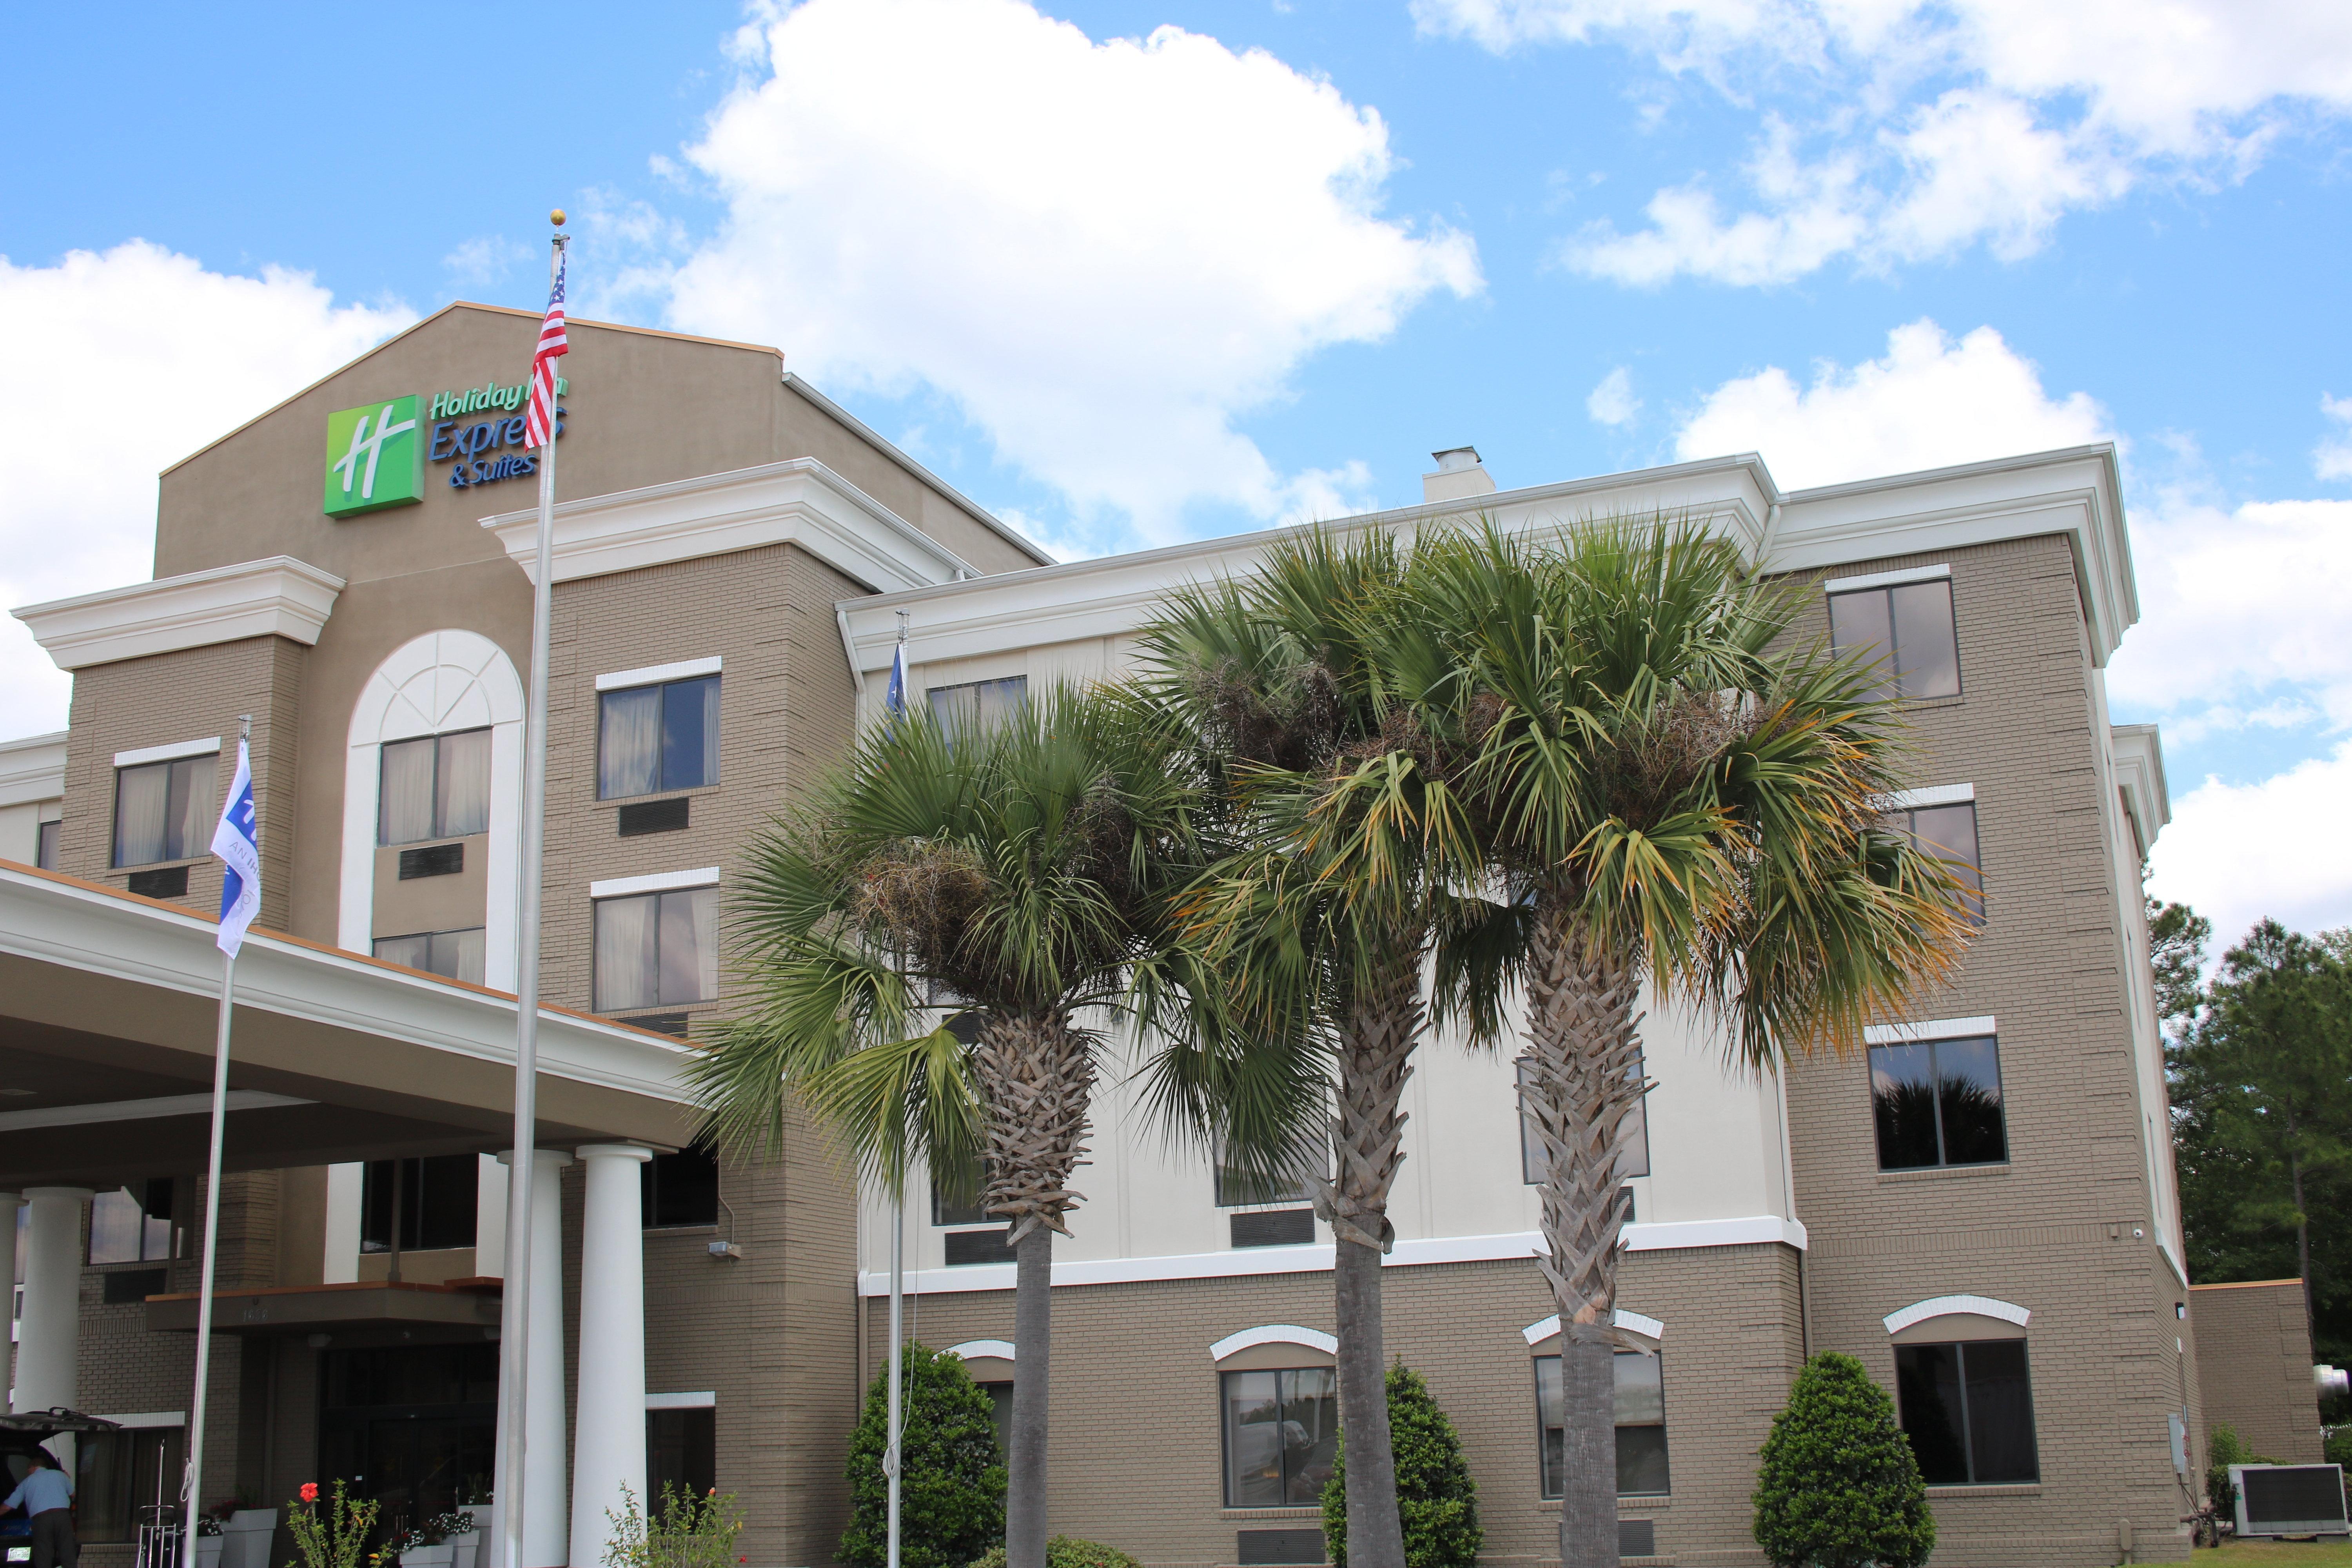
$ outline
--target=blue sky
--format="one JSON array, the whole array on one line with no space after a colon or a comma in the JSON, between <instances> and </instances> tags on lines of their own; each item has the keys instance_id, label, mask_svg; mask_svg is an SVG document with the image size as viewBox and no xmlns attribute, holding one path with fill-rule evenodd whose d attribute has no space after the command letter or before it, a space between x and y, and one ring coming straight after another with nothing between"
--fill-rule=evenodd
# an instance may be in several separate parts
<instances>
[{"instance_id":1,"label":"blue sky","mask_svg":"<svg viewBox=\"0 0 2352 1568\"><path fill-rule=\"evenodd\" d=\"M2352 921L2352 851L2340 843L2249 852L2246 821L2325 812L2352 788L2352 662L2339 607L2352 588L2352 313L2341 279L2352 236L2352 18L2284 0L2091 0L2065 8L1998 0L1402 0L1396 4L1074 5L1038 13L1013 0L814 0L800 8L571 4L421 14L388 32L376 13L218 5L107 30L57 7L0 16L0 584L17 605L143 577L155 469L451 298L539 304L547 206L571 208L581 312L778 343L793 364L972 494L1065 552L1087 552L1412 500L1432 447L1475 441L1507 487L1752 446L1790 486L2107 437L2122 441L2146 617L2115 663L2117 717L2163 720L2177 823L2158 847L2158 889L2210 905L2226 932L2268 910L2307 927ZM0 734L60 725L66 684L12 625L0 630ZM123 384L162 387L122 421Z\"/></svg>"}]
</instances>

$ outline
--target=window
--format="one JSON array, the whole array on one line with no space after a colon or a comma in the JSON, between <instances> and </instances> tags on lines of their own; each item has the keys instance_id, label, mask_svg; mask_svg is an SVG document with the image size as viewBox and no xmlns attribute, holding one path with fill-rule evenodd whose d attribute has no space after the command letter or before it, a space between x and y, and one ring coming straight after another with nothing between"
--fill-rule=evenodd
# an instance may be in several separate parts
<instances>
[{"instance_id":1,"label":"window","mask_svg":"<svg viewBox=\"0 0 2352 1568\"><path fill-rule=\"evenodd\" d=\"M991 1224L999 1225L1004 1224L1003 1216L988 1215L981 1206L981 1197L976 1192L969 1201L961 1201L949 1196L934 1177L930 1191L931 1224L942 1227Z\"/></svg>"},{"instance_id":2,"label":"window","mask_svg":"<svg viewBox=\"0 0 2352 1568\"><path fill-rule=\"evenodd\" d=\"M1001 1453L1009 1457L1013 1389L1013 1382L1009 1381L979 1382L978 1386L989 1396Z\"/></svg>"},{"instance_id":3,"label":"window","mask_svg":"<svg viewBox=\"0 0 2352 1568\"><path fill-rule=\"evenodd\" d=\"M1625 1145L1619 1173L1622 1180L1650 1174L1645 1090L1630 1110L1621 1130L1625 1135ZM1523 1110L1520 1122L1523 1185L1541 1185L1548 1176L1539 1145ZM1523 1058L1516 1063L1517 1089L1523 1108L1532 1066ZM1638 1058L1631 1074L1635 1081L1646 1084L1645 1067Z\"/></svg>"},{"instance_id":4,"label":"window","mask_svg":"<svg viewBox=\"0 0 2352 1568\"><path fill-rule=\"evenodd\" d=\"M1979 1485L2036 1482L2039 1479L2026 1346L2022 1340L1895 1346L1897 1393L1902 1425L1912 1444L1924 1480L1931 1485Z\"/></svg>"},{"instance_id":5,"label":"window","mask_svg":"<svg viewBox=\"0 0 2352 1568\"><path fill-rule=\"evenodd\" d=\"M38 823L35 864L37 868L52 870L58 868L58 864L62 823L58 820L50 820Z\"/></svg>"},{"instance_id":6,"label":"window","mask_svg":"<svg viewBox=\"0 0 2352 1568\"><path fill-rule=\"evenodd\" d=\"M218 769L216 752L117 769L113 866L120 868L194 858L204 854L215 824Z\"/></svg>"},{"instance_id":7,"label":"window","mask_svg":"<svg viewBox=\"0 0 2352 1568\"><path fill-rule=\"evenodd\" d=\"M719 1211L719 1164L711 1150L697 1146L668 1154L657 1154L640 1165L642 1220L645 1228L715 1226Z\"/></svg>"},{"instance_id":8,"label":"window","mask_svg":"<svg viewBox=\"0 0 2352 1568\"><path fill-rule=\"evenodd\" d=\"M1333 1471L1339 1431L1336 1373L1331 1367L1291 1370L1230 1372L1222 1374L1225 1508L1316 1507Z\"/></svg>"},{"instance_id":9,"label":"window","mask_svg":"<svg viewBox=\"0 0 2352 1568\"><path fill-rule=\"evenodd\" d=\"M1861 650L1883 668L1879 695L1926 699L1958 695L1961 689L1950 582L1946 578L1830 595L1829 605L1832 645L1840 652Z\"/></svg>"},{"instance_id":10,"label":"window","mask_svg":"<svg viewBox=\"0 0 2352 1568\"><path fill-rule=\"evenodd\" d=\"M486 931L482 927L453 931L379 938L373 942L373 957L447 978L476 984L485 984Z\"/></svg>"},{"instance_id":11,"label":"window","mask_svg":"<svg viewBox=\"0 0 2352 1568\"><path fill-rule=\"evenodd\" d=\"M1974 921L1980 924L1984 917L1975 805L1971 801L1954 804L1895 810L1888 815L1888 823L1919 847L1944 860L1965 889L1961 899Z\"/></svg>"},{"instance_id":12,"label":"window","mask_svg":"<svg viewBox=\"0 0 2352 1568\"><path fill-rule=\"evenodd\" d=\"M604 692L600 696L598 796L606 799L700 787L719 783L720 677L710 676Z\"/></svg>"},{"instance_id":13,"label":"window","mask_svg":"<svg viewBox=\"0 0 2352 1568\"><path fill-rule=\"evenodd\" d=\"M131 1263L168 1259L172 1257L173 1183L170 1178L152 1178L136 1185L98 1194L91 1202L89 1261L92 1265Z\"/></svg>"},{"instance_id":14,"label":"window","mask_svg":"<svg viewBox=\"0 0 2352 1568\"><path fill-rule=\"evenodd\" d=\"M1998 1163L2007 1160L2005 1128L1996 1037L1984 1037L1870 1047L1869 1057L1879 1162L1882 1170Z\"/></svg>"},{"instance_id":15,"label":"window","mask_svg":"<svg viewBox=\"0 0 2352 1568\"><path fill-rule=\"evenodd\" d=\"M1306 1171L1290 1172L1273 1177L1255 1176L1220 1162L1215 1168L1215 1205L1221 1207L1307 1204L1312 1202L1314 1174Z\"/></svg>"},{"instance_id":16,"label":"window","mask_svg":"<svg viewBox=\"0 0 2352 1568\"><path fill-rule=\"evenodd\" d=\"M933 688L928 691L929 704L945 733L951 737L993 725L1025 703L1027 677L1015 677Z\"/></svg>"},{"instance_id":17,"label":"window","mask_svg":"<svg viewBox=\"0 0 2352 1568\"><path fill-rule=\"evenodd\" d=\"M150 1510L176 1509L183 1468L184 1427L165 1426L79 1434L74 1436L76 1480L75 1531L81 1542L129 1542L135 1538L135 1527ZM8 1455L12 1486L21 1479L26 1458L20 1454Z\"/></svg>"},{"instance_id":18,"label":"window","mask_svg":"<svg viewBox=\"0 0 2352 1568\"><path fill-rule=\"evenodd\" d=\"M1663 1494L1670 1491L1661 1356L1634 1352L1617 1352L1614 1357L1617 1489L1620 1495ZM1535 1359L1539 1422L1541 1496L1549 1499L1564 1495L1564 1430L1560 1358L1553 1354Z\"/></svg>"},{"instance_id":19,"label":"window","mask_svg":"<svg viewBox=\"0 0 2352 1568\"><path fill-rule=\"evenodd\" d=\"M362 1252L388 1253L396 1222L402 1251L470 1247L476 1244L479 1156L468 1154L368 1162L363 1172Z\"/></svg>"},{"instance_id":20,"label":"window","mask_svg":"<svg viewBox=\"0 0 2352 1568\"><path fill-rule=\"evenodd\" d=\"M660 1510L667 1489L674 1488L695 1499L704 1498L716 1489L715 1411L708 1406L649 1410L646 1415L647 1433L646 1500L649 1510Z\"/></svg>"},{"instance_id":21,"label":"window","mask_svg":"<svg viewBox=\"0 0 2352 1568\"><path fill-rule=\"evenodd\" d=\"M594 907L593 1005L598 1012L614 1012L714 1000L718 988L718 889L704 887L599 900Z\"/></svg>"},{"instance_id":22,"label":"window","mask_svg":"<svg viewBox=\"0 0 2352 1568\"><path fill-rule=\"evenodd\" d=\"M385 743L382 746L379 809L379 844L389 846L478 835L488 831L492 731L482 729Z\"/></svg>"}]
</instances>

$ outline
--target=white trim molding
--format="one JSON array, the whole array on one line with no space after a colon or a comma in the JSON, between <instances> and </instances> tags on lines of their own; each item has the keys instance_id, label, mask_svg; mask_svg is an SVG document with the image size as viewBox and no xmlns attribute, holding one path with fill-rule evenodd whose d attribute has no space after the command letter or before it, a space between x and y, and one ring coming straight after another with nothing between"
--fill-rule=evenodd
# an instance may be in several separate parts
<instances>
[{"instance_id":1,"label":"white trim molding","mask_svg":"<svg viewBox=\"0 0 2352 1568\"><path fill-rule=\"evenodd\" d=\"M946 584L978 574L969 563L814 458L803 458L558 503L554 517L554 580L558 583L780 544L793 543L875 593ZM536 571L536 510L500 513L480 521L528 576Z\"/></svg>"},{"instance_id":2,"label":"white trim molding","mask_svg":"<svg viewBox=\"0 0 2352 1568\"><path fill-rule=\"evenodd\" d=\"M1998 1033L1996 1018L1992 1015L1906 1024L1866 1026L1864 1031L1864 1043L1867 1046L1916 1043L1929 1040L1991 1036Z\"/></svg>"},{"instance_id":3,"label":"white trim molding","mask_svg":"<svg viewBox=\"0 0 2352 1568\"><path fill-rule=\"evenodd\" d=\"M1692 1247L1779 1244L1801 1251L1809 1249L1807 1227L1794 1219L1774 1215L1714 1220L1636 1224L1624 1227L1626 1251L1649 1251Z\"/></svg>"},{"instance_id":4,"label":"white trim molding","mask_svg":"<svg viewBox=\"0 0 2352 1568\"><path fill-rule=\"evenodd\" d=\"M944 1353L953 1354L965 1361L984 1358L993 1358L1011 1362L1016 1360L1016 1346L1011 1342L997 1340L973 1340L948 1347Z\"/></svg>"},{"instance_id":5,"label":"white trim molding","mask_svg":"<svg viewBox=\"0 0 2352 1568\"><path fill-rule=\"evenodd\" d=\"M14 609L60 669L68 670L257 637L277 635L307 646L316 643L345 580L290 556L280 555Z\"/></svg>"},{"instance_id":6,"label":"white trim molding","mask_svg":"<svg viewBox=\"0 0 2352 1568\"><path fill-rule=\"evenodd\" d=\"M1336 1356L1339 1342L1331 1333L1290 1324L1266 1324L1241 1331L1217 1341L1208 1348L1212 1362L1221 1363L1245 1350L1266 1344L1292 1344L1303 1346Z\"/></svg>"},{"instance_id":7,"label":"white trim molding","mask_svg":"<svg viewBox=\"0 0 2352 1568\"><path fill-rule=\"evenodd\" d=\"M1972 782L1892 792L1875 798L1880 809L1889 812L1975 802L1975 793Z\"/></svg>"},{"instance_id":8,"label":"white trim molding","mask_svg":"<svg viewBox=\"0 0 2352 1568\"><path fill-rule=\"evenodd\" d=\"M68 742L67 731L58 731L0 742L0 807L58 801L63 793Z\"/></svg>"},{"instance_id":9,"label":"white trim molding","mask_svg":"<svg viewBox=\"0 0 2352 1568\"><path fill-rule=\"evenodd\" d=\"M125 1428L150 1429L183 1426L186 1425L186 1412L182 1410L103 1414L98 1417Z\"/></svg>"},{"instance_id":10,"label":"white trim molding","mask_svg":"<svg viewBox=\"0 0 2352 1568\"><path fill-rule=\"evenodd\" d=\"M714 1408L717 1403L715 1391L649 1393L645 1396L645 1407L647 1411L678 1409L702 1409Z\"/></svg>"},{"instance_id":11,"label":"white trim molding","mask_svg":"<svg viewBox=\"0 0 2352 1568\"><path fill-rule=\"evenodd\" d=\"M222 737L216 736L120 752L114 754L113 764L117 769L197 756L219 753L223 748Z\"/></svg>"},{"instance_id":12,"label":"white trim molding","mask_svg":"<svg viewBox=\"0 0 2352 1568\"><path fill-rule=\"evenodd\" d=\"M1831 595L1930 581L1948 580L1952 573L1948 563L1853 576L1828 579L1822 584L1823 592Z\"/></svg>"},{"instance_id":13,"label":"white trim molding","mask_svg":"<svg viewBox=\"0 0 2352 1568\"><path fill-rule=\"evenodd\" d=\"M709 867L695 869L648 874L592 881L589 886L589 895L592 900L716 885L720 879L720 867Z\"/></svg>"},{"instance_id":14,"label":"white trim molding","mask_svg":"<svg viewBox=\"0 0 2352 1568\"><path fill-rule=\"evenodd\" d=\"M1664 1325L1662 1321L1621 1308L1612 1310L1612 1324L1616 1328L1656 1342L1662 1341ZM1560 1320L1556 1312L1521 1330L1526 1343L1531 1348L1560 1333Z\"/></svg>"},{"instance_id":15,"label":"white trim molding","mask_svg":"<svg viewBox=\"0 0 2352 1568\"><path fill-rule=\"evenodd\" d=\"M2111 740L2118 784L2126 808L2132 814L2143 853L2153 847L2158 833L2171 819L2158 726L2152 724L2111 725Z\"/></svg>"},{"instance_id":16,"label":"white trim molding","mask_svg":"<svg viewBox=\"0 0 2352 1568\"><path fill-rule=\"evenodd\" d=\"M594 686L598 692L629 689L721 673L722 658L714 656L604 674L596 677Z\"/></svg>"},{"instance_id":17,"label":"white trim molding","mask_svg":"<svg viewBox=\"0 0 2352 1568\"><path fill-rule=\"evenodd\" d=\"M1934 1318L1956 1315L1975 1315L2008 1322L2021 1328L2028 1325L2032 1314L2028 1309L1995 1299L1970 1294L1957 1294L1927 1299L1888 1315L1882 1321L1889 1336Z\"/></svg>"}]
</instances>

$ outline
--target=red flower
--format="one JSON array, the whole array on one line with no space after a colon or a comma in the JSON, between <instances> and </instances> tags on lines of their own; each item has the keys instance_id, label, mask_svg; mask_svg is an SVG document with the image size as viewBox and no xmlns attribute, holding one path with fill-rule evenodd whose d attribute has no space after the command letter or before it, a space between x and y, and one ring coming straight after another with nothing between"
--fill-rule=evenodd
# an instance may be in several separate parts
<instances>
[{"instance_id":1,"label":"red flower","mask_svg":"<svg viewBox=\"0 0 2352 1568\"><path fill-rule=\"evenodd\" d=\"M299 1489L299 1499L305 1502L315 1502L319 1495L319 1486L314 1482L302 1484Z\"/></svg>"}]
</instances>

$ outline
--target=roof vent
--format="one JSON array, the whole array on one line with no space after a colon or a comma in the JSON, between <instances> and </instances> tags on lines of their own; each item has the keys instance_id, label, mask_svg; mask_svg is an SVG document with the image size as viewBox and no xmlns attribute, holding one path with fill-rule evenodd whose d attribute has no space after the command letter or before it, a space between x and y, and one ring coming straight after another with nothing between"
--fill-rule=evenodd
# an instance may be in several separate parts
<instances>
[{"instance_id":1,"label":"roof vent","mask_svg":"<svg viewBox=\"0 0 2352 1568\"><path fill-rule=\"evenodd\" d=\"M1465 446L1433 452L1438 469L1422 476L1425 502L1461 500L1494 492L1496 487L1475 447Z\"/></svg>"}]
</instances>

